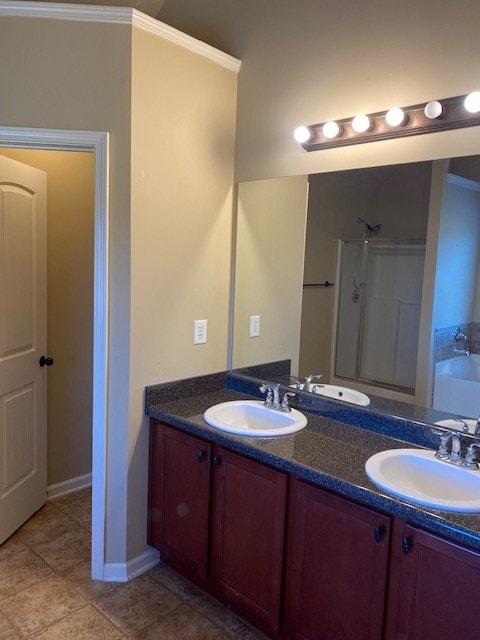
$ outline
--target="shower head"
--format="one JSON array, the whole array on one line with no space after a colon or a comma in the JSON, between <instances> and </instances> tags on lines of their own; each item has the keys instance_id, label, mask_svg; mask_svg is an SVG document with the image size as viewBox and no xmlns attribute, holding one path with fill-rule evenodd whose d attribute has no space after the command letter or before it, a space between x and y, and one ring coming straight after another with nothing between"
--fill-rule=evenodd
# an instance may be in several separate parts
<instances>
[{"instance_id":1,"label":"shower head","mask_svg":"<svg viewBox=\"0 0 480 640\"><path fill-rule=\"evenodd\" d=\"M358 219L358 223L364 224L366 228L370 234L378 232L381 229L382 225L380 224L374 225L376 226L371 226L368 222L363 219L359 217Z\"/></svg>"}]
</instances>

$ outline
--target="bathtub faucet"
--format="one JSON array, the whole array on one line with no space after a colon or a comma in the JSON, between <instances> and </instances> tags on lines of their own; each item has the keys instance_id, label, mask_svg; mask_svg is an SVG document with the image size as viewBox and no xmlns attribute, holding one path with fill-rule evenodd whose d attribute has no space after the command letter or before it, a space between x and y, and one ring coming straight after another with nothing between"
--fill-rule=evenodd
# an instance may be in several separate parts
<instances>
[{"instance_id":1,"label":"bathtub faucet","mask_svg":"<svg viewBox=\"0 0 480 640\"><path fill-rule=\"evenodd\" d=\"M459 326L455 329L454 338L455 342L463 341L467 340L467 338L466 334L462 332Z\"/></svg>"},{"instance_id":2,"label":"bathtub faucet","mask_svg":"<svg viewBox=\"0 0 480 640\"><path fill-rule=\"evenodd\" d=\"M468 347L464 349L454 347L456 348L453 349L454 353L455 354L460 355L464 355L468 357L472 354L470 354L470 350Z\"/></svg>"}]
</instances>

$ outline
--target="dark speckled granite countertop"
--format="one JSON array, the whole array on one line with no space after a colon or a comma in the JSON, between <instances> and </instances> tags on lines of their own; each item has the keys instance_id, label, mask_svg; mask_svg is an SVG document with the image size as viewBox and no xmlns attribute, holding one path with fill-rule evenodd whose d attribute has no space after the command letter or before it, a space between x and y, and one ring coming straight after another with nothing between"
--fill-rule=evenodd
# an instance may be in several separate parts
<instances>
[{"instance_id":1,"label":"dark speckled granite countertop","mask_svg":"<svg viewBox=\"0 0 480 640\"><path fill-rule=\"evenodd\" d=\"M304 407L299 407L307 415L308 423L304 429L294 435L270 438L256 438L235 436L212 428L203 421L203 413L208 407L221 402L244 398L252 398L252 394L245 394L233 389L218 389L219 378L207 378L207 386L195 387L198 395L191 395L174 400L170 399L174 395L168 386L168 395L152 395L151 400L160 400L161 404L147 403L147 411L150 416L279 469L292 473L303 479L376 508L386 513L403 517L413 524L418 525L452 540L480 550L480 514L466 515L438 511L415 506L381 492L369 480L364 469L365 462L374 453L391 448L412 447L411 441L394 438L356 426L307 411Z\"/></svg>"}]
</instances>

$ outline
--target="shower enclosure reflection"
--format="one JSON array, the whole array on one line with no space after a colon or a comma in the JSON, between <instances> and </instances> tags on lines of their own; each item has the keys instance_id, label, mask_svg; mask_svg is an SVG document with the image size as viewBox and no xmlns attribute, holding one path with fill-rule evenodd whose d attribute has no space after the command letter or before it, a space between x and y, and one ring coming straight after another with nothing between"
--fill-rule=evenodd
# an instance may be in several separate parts
<instances>
[{"instance_id":1,"label":"shower enclosure reflection","mask_svg":"<svg viewBox=\"0 0 480 640\"><path fill-rule=\"evenodd\" d=\"M338 378L367 383L410 393L414 393L415 383L425 251L424 240L366 239L339 242L339 291L335 307L336 325L336 341L334 375Z\"/></svg>"},{"instance_id":2,"label":"shower enclosure reflection","mask_svg":"<svg viewBox=\"0 0 480 640\"><path fill-rule=\"evenodd\" d=\"M435 364L456 356L455 348L480 354L480 156L264 180L239 184L234 316L232 338L232 367L243 367L276 360L291 359L291 374L301 377L322 371L324 383L345 386L375 396L432 407ZM261 331L259 337L249 337L249 317L261 316ZM465 338L455 342L457 326Z\"/></svg>"}]
</instances>

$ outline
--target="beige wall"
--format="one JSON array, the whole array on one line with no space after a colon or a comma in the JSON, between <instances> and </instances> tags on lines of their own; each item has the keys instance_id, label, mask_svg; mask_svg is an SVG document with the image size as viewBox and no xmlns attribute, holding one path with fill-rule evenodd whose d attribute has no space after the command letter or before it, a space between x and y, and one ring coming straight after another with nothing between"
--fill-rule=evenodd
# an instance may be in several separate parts
<instances>
[{"instance_id":1,"label":"beige wall","mask_svg":"<svg viewBox=\"0 0 480 640\"><path fill-rule=\"evenodd\" d=\"M110 167L109 184L110 214L109 231L110 287L109 386L108 427L110 435L108 442L107 508L109 525L106 533L107 561L124 563L126 556L126 516L128 431L130 314L130 210L131 68L131 28L127 25L116 25L74 22L57 20L1 17L0 22L0 85L2 89L0 103L0 125L7 126L104 131L110 132Z\"/></svg>"},{"instance_id":2,"label":"beige wall","mask_svg":"<svg viewBox=\"0 0 480 640\"><path fill-rule=\"evenodd\" d=\"M143 412L144 385L226 368L232 212L232 194L237 74L164 40L125 25L116 25L2 17L0 24L0 126L11 126L108 131L110 135L109 304L109 348L106 563L122 563L146 551L148 431ZM194 348L192 343L193 319L209 319L208 345Z\"/></svg>"},{"instance_id":3,"label":"beige wall","mask_svg":"<svg viewBox=\"0 0 480 640\"><path fill-rule=\"evenodd\" d=\"M248 0L244 12L246 17L239 88L236 173L238 180L287 175L455 156L479 152L478 133L471 130L420 136L406 139L307 153L293 140L292 132L297 125L353 116L360 112L372 113L397 105L409 105L463 94L479 87L478 73L474 61L480 58L480 40L477 33L480 11L479 4L468 0L440 4L434 0L395 2L366 2L329 0L321 3L305 0L277 3L273 12L269 4Z\"/></svg>"},{"instance_id":4,"label":"beige wall","mask_svg":"<svg viewBox=\"0 0 480 640\"><path fill-rule=\"evenodd\" d=\"M47 334L48 354L56 361L48 373L48 486L91 473L92 417L92 349L93 327L93 222L94 200L94 154L39 150L0 149L2 155L47 172L47 318Z\"/></svg>"},{"instance_id":5,"label":"beige wall","mask_svg":"<svg viewBox=\"0 0 480 640\"><path fill-rule=\"evenodd\" d=\"M129 494L128 510L129 518L129 555L133 557L145 549L146 532L148 424L143 414L143 398L145 385L224 370L227 362L229 294L232 229L232 197L237 75L204 58L143 31L133 29L131 278L132 296L130 378L129 484L135 488ZM195 319L208 319L208 342L203 345L193 345L193 324Z\"/></svg>"},{"instance_id":6,"label":"beige wall","mask_svg":"<svg viewBox=\"0 0 480 640\"><path fill-rule=\"evenodd\" d=\"M204 0L193 3L189 0L166 0L160 14L160 18L241 58L242 68L240 73L236 165L236 176L239 181L374 165L433 159L479 152L479 132L470 129L351 147L306 153L293 139L292 132L300 124L313 124L332 119L352 117L360 112L374 113L396 105L411 105L434 99L460 95L479 88L477 62L480 57L480 41L478 34L480 7L476 1L462 0L452 3L424 0L369 2L326 0L321 2L280 0L274 3L255 0Z\"/></svg>"},{"instance_id":7,"label":"beige wall","mask_svg":"<svg viewBox=\"0 0 480 640\"><path fill-rule=\"evenodd\" d=\"M235 290L233 367L241 367L281 359L292 359L291 374L297 376L299 351L306 216L308 186L307 177L288 178L249 182L239 185L237 223L237 246L235 276ZM251 315L260 315L260 337L249 338L249 323Z\"/></svg>"}]
</instances>

